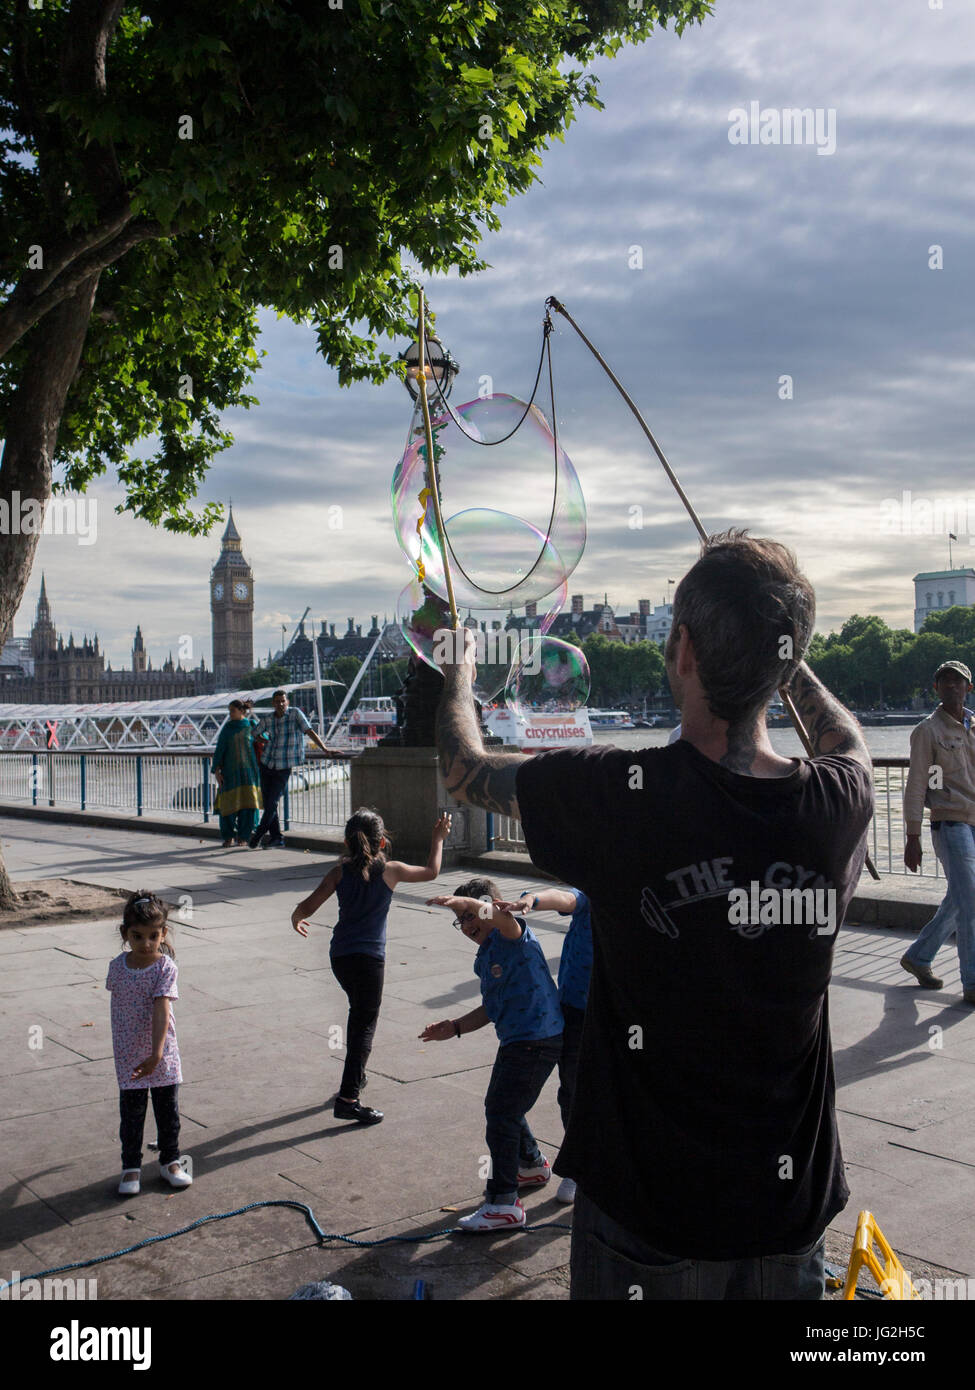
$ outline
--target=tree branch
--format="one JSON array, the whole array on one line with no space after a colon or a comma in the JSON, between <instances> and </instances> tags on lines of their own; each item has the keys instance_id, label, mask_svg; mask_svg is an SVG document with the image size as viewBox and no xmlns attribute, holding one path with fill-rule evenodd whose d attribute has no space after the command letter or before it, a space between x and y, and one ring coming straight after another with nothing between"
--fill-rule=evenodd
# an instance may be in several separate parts
<instances>
[{"instance_id":1,"label":"tree branch","mask_svg":"<svg viewBox=\"0 0 975 1390\"><path fill-rule=\"evenodd\" d=\"M133 217L127 197L124 203L99 224L75 237L65 240L45 255L45 270L43 274L21 282L14 294L20 297L21 286L27 299L36 298L54 282L58 275L78 257L116 237Z\"/></svg>"},{"instance_id":2,"label":"tree branch","mask_svg":"<svg viewBox=\"0 0 975 1390\"><path fill-rule=\"evenodd\" d=\"M77 258L39 295L30 298L20 293L23 281L0 312L0 361L21 337L53 308L75 293L81 284L119 259L135 246L146 240L168 235L158 221L131 223L119 236L93 248Z\"/></svg>"}]
</instances>

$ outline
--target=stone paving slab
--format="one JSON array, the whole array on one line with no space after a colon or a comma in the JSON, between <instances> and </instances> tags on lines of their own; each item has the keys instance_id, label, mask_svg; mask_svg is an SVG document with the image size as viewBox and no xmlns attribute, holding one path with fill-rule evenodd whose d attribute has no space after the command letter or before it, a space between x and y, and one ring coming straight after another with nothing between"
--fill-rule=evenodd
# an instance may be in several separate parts
<instances>
[{"instance_id":1,"label":"stone paving slab","mask_svg":"<svg viewBox=\"0 0 975 1390\"><path fill-rule=\"evenodd\" d=\"M903 1147L917 1152L949 1159L969 1166L975 1176L975 1132L970 1113L952 1114L948 1119L928 1126L917 1134L898 1141Z\"/></svg>"},{"instance_id":2,"label":"stone paving slab","mask_svg":"<svg viewBox=\"0 0 975 1390\"><path fill-rule=\"evenodd\" d=\"M963 1112L970 1116L975 1108L975 1077L969 1065L929 1050L921 1057L913 1058L909 1064L896 1070L875 1071L855 1077L841 1088L838 1103L844 1110L918 1130L942 1120L952 1113Z\"/></svg>"},{"instance_id":3,"label":"stone paving slab","mask_svg":"<svg viewBox=\"0 0 975 1390\"><path fill-rule=\"evenodd\" d=\"M358 1251L342 1255L326 1276L350 1289L364 1285L368 1292L374 1269L379 1278L395 1282L403 1290L402 1297L408 1297L417 1277L428 1283L431 1297L455 1299L568 1298L567 1284L521 1272L519 1265L531 1261L534 1242L549 1243L569 1233L548 1234L544 1220L527 1229L509 1233L467 1234L454 1230L427 1243L400 1243L387 1245L373 1251ZM392 1222L369 1231L372 1238L439 1233L454 1225L463 1211L445 1212L434 1210L421 1214L411 1222ZM378 1291L373 1296L390 1297Z\"/></svg>"},{"instance_id":4,"label":"stone paving slab","mask_svg":"<svg viewBox=\"0 0 975 1390\"><path fill-rule=\"evenodd\" d=\"M285 1177L310 1195L306 1198L316 1210L318 1197L329 1196L355 1215L357 1226L364 1228L380 1224L392 1215L405 1218L438 1205L457 1204L465 1210L475 1209L482 1200L483 1180L478 1178L477 1155L467 1151L468 1125L438 1126L436 1143L424 1154L422 1165L411 1166L403 1162L404 1138L384 1149L365 1149L361 1135L331 1129L329 1138L300 1146L306 1162L280 1169ZM315 1167L308 1167L307 1156L313 1153L322 1157ZM391 1192L390 1178L395 1180L395 1192Z\"/></svg>"},{"instance_id":5,"label":"stone paving slab","mask_svg":"<svg viewBox=\"0 0 975 1390\"><path fill-rule=\"evenodd\" d=\"M98 1221L69 1225L64 1223L25 1238L22 1242L30 1251L32 1258L20 1267L22 1275L30 1277L45 1271L125 1248L158 1233L151 1225L135 1216L119 1212ZM98 1278L98 1298L128 1298L131 1290L147 1285L151 1288L161 1263L151 1249L126 1255L118 1261L72 1271L75 1277Z\"/></svg>"},{"instance_id":6,"label":"stone paving slab","mask_svg":"<svg viewBox=\"0 0 975 1390\"><path fill-rule=\"evenodd\" d=\"M119 1104L117 1090L108 1098L106 1085L104 1099L51 1112L0 1120L0 1167L42 1166L88 1155L101 1149L107 1136L116 1136L119 1128ZM118 1156L113 1168L121 1161Z\"/></svg>"},{"instance_id":7,"label":"stone paving slab","mask_svg":"<svg viewBox=\"0 0 975 1390\"><path fill-rule=\"evenodd\" d=\"M69 1079L63 1073L63 1069L46 1070L39 1074L22 1073L5 1080L3 1090L3 1111L5 1120L42 1113L53 1114L57 1111L100 1099L115 1082L114 1061L107 1059L92 1062L75 1060Z\"/></svg>"},{"instance_id":8,"label":"stone paving slab","mask_svg":"<svg viewBox=\"0 0 975 1390\"><path fill-rule=\"evenodd\" d=\"M49 940L37 938L34 934L32 929L0 931L0 957L4 958L30 952L48 950L53 943Z\"/></svg>"},{"instance_id":9,"label":"stone paving slab","mask_svg":"<svg viewBox=\"0 0 975 1390\"><path fill-rule=\"evenodd\" d=\"M529 1278L503 1267L476 1248L462 1265L444 1263L439 1253L446 1242L439 1241L417 1247L422 1253L412 1265L388 1251L409 1251L414 1246L387 1247L378 1252L358 1251L351 1254L344 1248L297 1250L263 1261L258 1272L245 1265L226 1273L189 1281L152 1293L153 1299L234 1299L255 1297L255 1280L259 1280L263 1299L289 1299L299 1287L325 1279L354 1290L357 1300L412 1301L416 1279L424 1280L431 1300L551 1300L567 1298L567 1287L549 1279ZM382 1228L381 1234L397 1233L397 1225ZM477 1248L477 1238L457 1238Z\"/></svg>"},{"instance_id":10,"label":"stone paving slab","mask_svg":"<svg viewBox=\"0 0 975 1390\"><path fill-rule=\"evenodd\" d=\"M79 963L61 955L54 949L42 954L35 965L16 957L5 960L1 987L4 994L14 993L23 988L37 989L39 984L43 988L59 985L73 985L90 981L90 974ZM37 952L28 954L36 958Z\"/></svg>"},{"instance_id":11,"label":"stone paving slab","mask_svg":"<svg viewBox=\"0 0 975 1390\"><path fill-rule=\"evenodd\" d=\"M98 1278L98 1299L142 1297L206 1276L251 1267L250 1281L239 1278L237 1297L262 1297L259 1269L264 1259L277 1257L283 1251L305 1248L315 1244L315 1238L300 1212L278 1208L266 1208L203 1226L169 1241L131 1253L89 1271ZM131 1221L124 1215L69 1231L77 1240L78 1254L64 1231L26 1243L47 1266L130 1245L159 1233L135 1212ZM290 1185L265 1179L238 1187L234 1205L280 1197L289 1191ZM169 1198L175 1229L196 1219L183 1199L191 1189ZM136 1205L142 1198L132 1198L129 1204Z\"/></svg>"},{"instance_id":12,"label":"stone paving slab","mask_svg":"<svg viewBox=\"0 0 975 1390\"><path fill-rule=\"evenodd\" d=\"M917 1259L928 1260L931 1248L938 1248L940 1263L961 1273L972 1274L975 1245L975 1219L971 1215L975 1201L975 1174L967 1175L956 1164L950 1173L942 1160L930 1159L920 1165L920 1176L910 1184L890 1180L879 1189L875 1170L848 1164L847 1179L851 1193L848 1207L832 1224L852 1237L860 1210L866 1209L872 1212L888 1240Z\"/></svg>"},{"instance_id":13,"label":"stone paving slab","mask_svg":"<svg viewBox=\"0 0 975 1390\"><path fill-rule=\"evenodd\" d=\"M75 1159L65 1154L65 1161L36 1171L29 1166L15 1162L11 1166L14 1175L34 1197L67 1223L74 1225L107 1219L119 1209L120 1201L117 1191L120 1174L120 1162L116 1144L104 1145L84 1158ZM146 1149L143 1160L143 1185L167 1196L172 1192L159 1176L157 1156ZM205 1139L206 1131L184 1117L186 1148L194 1150ZM146 1140L155 1135L150 1106L146 1127Z\"/></svg>"},{"instance_id":14,"label":"stone paving slab","mask_svg":"<svg viewBox=\"0 0 975 1390\"><path fill-rule=\"evenodd\" d=\"M45 1035L41 1048L33 1049L29 1046L10 1051L4 1061L4 1071L7 1077L15 1077L26 1074L33 1076L40 1072L72 1065L78 1062L91 1059L68 1047L60 1045L49 1035ZM31 1026L45 1026L35 1015L31 1019ZM5 1085L3 1107L5 1114L7 1110ZM110 1049L105 1055L111 1055Z\"/></svg>"}]
</instances>

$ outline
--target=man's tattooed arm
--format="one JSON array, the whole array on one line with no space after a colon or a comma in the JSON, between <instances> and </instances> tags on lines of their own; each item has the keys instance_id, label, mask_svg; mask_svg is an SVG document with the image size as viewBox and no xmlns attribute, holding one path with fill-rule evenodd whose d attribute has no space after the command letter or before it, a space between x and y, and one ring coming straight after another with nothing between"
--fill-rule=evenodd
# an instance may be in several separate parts
<instances>
[{"instance_id":1,"label":"man's tattooed arm","mask_svg":"<svg viewBox=\"0 0 975 1390\"><path fill-rule=\"evenodd\" d=\"M804 661L796 671L790 691L810 738L814 755L839 754L850 756L863 764L869 771L872 767L871 758L858 723L850 712L829 693Z\"/></svg>"},{"instance_id":2,"label":"man's tattooed arm","mask_svg":"<svg viewBox=\"0 0 975 1390\"><path fill-rule=\"evenodd\" d=\"M445 682L437 713L437 740L442 772L448 791L459 800L498 814L519 818L515 782L517 770L524 760L523 755L515 753L489 752L485 749L475 710L470 678L462 667L444 666Z\"/></svg>"}]
</instances>

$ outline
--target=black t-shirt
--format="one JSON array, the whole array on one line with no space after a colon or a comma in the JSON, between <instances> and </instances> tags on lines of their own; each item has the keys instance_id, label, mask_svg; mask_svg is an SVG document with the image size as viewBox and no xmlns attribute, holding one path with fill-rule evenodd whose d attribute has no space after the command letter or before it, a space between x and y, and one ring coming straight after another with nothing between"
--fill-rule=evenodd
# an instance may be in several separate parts
<instances>
[{"instance_id":1,"label":"black t-shirt","mask_svg":"<svg viewBox=\"0 0 975 1390\"><path fill-rule=\"evenodd\" d=\"M593 973L572 1117L555 1171L573 1178L598 1208L656 1248L680 1257L721 1260L800 1250L815 1241L848 1199L835 1123L833 1072L826 997L835 937L861 871L873 801L871 774L852 758L833 756L803 761L784 779L760 779L729 772L683 740L662 750L586 749L536 756L518 769L517 799L532 861L589 895L594 943Z\"/></svg>"}]
</instances>

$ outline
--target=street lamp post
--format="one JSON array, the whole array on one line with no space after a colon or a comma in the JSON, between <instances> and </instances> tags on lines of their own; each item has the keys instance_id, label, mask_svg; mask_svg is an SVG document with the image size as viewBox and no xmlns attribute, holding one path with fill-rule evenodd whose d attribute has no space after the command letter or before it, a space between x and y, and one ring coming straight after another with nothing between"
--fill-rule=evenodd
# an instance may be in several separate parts
<instances>
[{"instance_id":1,"label":"street lamp post","mask_svg":"<svg viewBox=\"0 0 975 1390\"><path fill-rule=\"evenodd\" d=\"M435 719L443 682L439 673L412 654L407 672L399 691L394 698L397 710L397 727L380 742L387 746L414 747L433 747L435 743ZM428 382L435 381L436 385L432 393L435 405L440 396L448 398L455 378L460 369L458 364L435 336L425 335L423 347L424 374ZM412 401L416 403L420 397L417 383L421 359L420 342L415 340L399 357L407 366L405 384ZM432 603L441 614L443 627L450 627L450 617L447 603L423 585L424 601Z\"/></svg>"},{"instance_id":2,"label":"street lamp post","mask_svg":"<svg viewBox=\"0 0 975 1390\"><path fill-rule=\"evenodd\" d=\"M436 383L433 395L434 405L439 398L448 399L453 382L460 369L459 365L436 336L427 334L424 339L424 374L428 382L432 381ZM400 360L406 363L407 369L405 383L408 392L415 404L419 398L417 379L420 373L421 350L419 341L415 341L400 354Z\"/></svg>"},{"instance_id":3,"label":"street lamp post","mask_svg":"<svg viewBox=\"0 0 975 1390\"><path fill-rule=\"evenodd\" d=\"M408 671L396 698L398 721L396 729L377 747L365 749L350 765L350 794L353 805L377 806L393 836L398 855L417 863L428 850L428 825L448 808L454 816L449 844L444 846L444 868L454 865L462 855L482 854L490 847L489 818L483 810L458 803L445 784L436 747L436 714L444 684L440 671L411 654ZM458 367L440 342L425 331L423 296L420 290L418 309L418 341L401 354L410 399L422 409L424 418L419 434L426 439L429 455L425 486L430 487L437 545L445 549L430 413L441 415ZM424 585L421 604L438 627L452 629L456 621L456 605L452 597L441 598ZM420 441L412 431L417 419L415 413L408 445L419 445ZM447 594L452 594L449 571L444 563Z\"/></svg>"}]
</instances>

